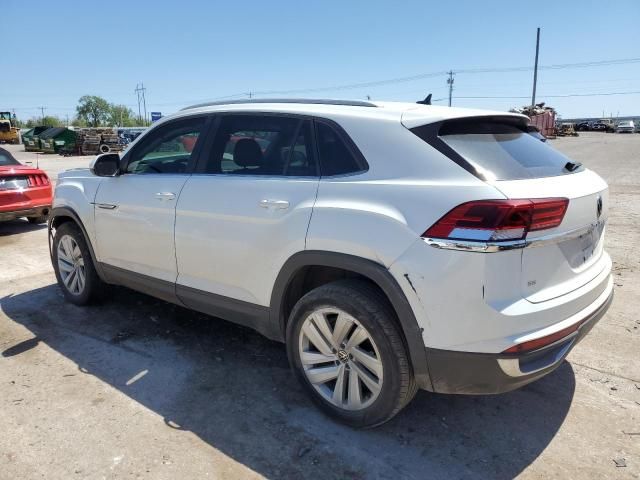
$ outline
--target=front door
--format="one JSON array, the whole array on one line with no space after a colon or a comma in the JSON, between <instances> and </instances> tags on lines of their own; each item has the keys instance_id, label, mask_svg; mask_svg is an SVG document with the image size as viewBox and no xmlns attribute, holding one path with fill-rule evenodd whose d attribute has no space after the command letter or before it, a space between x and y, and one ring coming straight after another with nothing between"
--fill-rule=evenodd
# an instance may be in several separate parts
<instances>
[{"instance_id":1,"label":"front door","mask_svg":"<svg viewBox=\"0 0 640 480\"><path fill-rule=\"evenodd\" d=\"M181 191L190 174L195 159L197 142L206 122L204 117L172 121L149 132L123 158L124 173L118 176L103 179L96 196L95 205L95 223L97 243L97 255L100 262L119 269L152 277L165 282L175 283L177 275L174 238L175 209Z\"/></svg>"}]
</instances>

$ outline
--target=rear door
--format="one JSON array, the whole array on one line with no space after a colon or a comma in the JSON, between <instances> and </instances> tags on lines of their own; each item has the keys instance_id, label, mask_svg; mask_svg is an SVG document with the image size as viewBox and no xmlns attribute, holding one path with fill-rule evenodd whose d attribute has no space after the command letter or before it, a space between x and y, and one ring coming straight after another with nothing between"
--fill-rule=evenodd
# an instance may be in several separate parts
<instances>
[{"instance_id":1,"label":"rear door","mask_svg":"<svg viewBox=\"0 0 640 480\"><path fill-rule=\"evenodd\" d=\"M229 299L265 306L269 305L273 282L282 265L292 254L305 249L305 238L317 192L319 177L310 121L288 116L261 114L225 114L218 119L214 137L210 139L194 174L187 182L178 201L176 217L176 253L178 265L178 294L184 303L196 309L215 313L221 311L211 307L220 300Z\"/></svg>"},{"instance_id":2,"label":"rear door","mask_svg":"<svg viewBox=\"0 0 640 480\"><path fill-rule=\"evenodd\" d=\"M174 239L175 209L181 191L190 174L197 154L198 139L205 128L206 117L174 120L151 131L123 158L125 165L125 172L117 177L103 178L95 199L95 224L97 243L97 254L101 262L129 271L150 276L174 284L177 274Z\"/></svg>"},{"instance_id":3,"label":"rear door","mask_svg":"<svg viewBox=\"0 0 640 480\"><path fill-rule=\"evenodd\" d=\"M465 119L446 124L439 130L439 138L489 183L494 186L509 199L565 198L569 200L566 212L560 225L551 229L529 232L526 238L533 246L522 250L521 290L524 297L535 303L546 301L571 292L591 281L606 267L607 260L603 255L603 231L607 216L608 192L606 183L596 174L586 169L548 145L527 134L517 117L509 119Z\"/></svg>"}]
</instances>

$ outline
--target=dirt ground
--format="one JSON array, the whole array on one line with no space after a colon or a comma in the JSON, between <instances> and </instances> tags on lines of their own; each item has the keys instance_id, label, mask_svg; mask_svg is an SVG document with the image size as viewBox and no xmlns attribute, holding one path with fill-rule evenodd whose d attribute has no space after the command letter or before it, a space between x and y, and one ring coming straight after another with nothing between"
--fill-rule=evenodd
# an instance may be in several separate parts
<instances>
[{"instance_id":1,"label":"dirt ground","mask_svg":"<svg viewBox=\"0 0 640 480\"><path fill-rule=\"evenodd\" d=\"M290 373L283 347L248 330L119 288L101 307L81 308L66 303L56 285L47 250L46 229L18 221L0 224L0 479L144 478L148 479L249 478L335 479L580 478L640 478L640 273L638 250L640 246L640 135L585 133L579 137L554 140L551 144L601 174L611 185L611 203L606 245L614 261L616 297L607 315L554 373L518 391L497 396L448 396L419 392L414 401L392 421L374 430L356 431L330 421L314 408ZM54 176L62 169L87 165L88 159L65 159L55 156L40 156L39 164ZM36 157L22 152L20 160Z\"/></svg>"}]
</instances>

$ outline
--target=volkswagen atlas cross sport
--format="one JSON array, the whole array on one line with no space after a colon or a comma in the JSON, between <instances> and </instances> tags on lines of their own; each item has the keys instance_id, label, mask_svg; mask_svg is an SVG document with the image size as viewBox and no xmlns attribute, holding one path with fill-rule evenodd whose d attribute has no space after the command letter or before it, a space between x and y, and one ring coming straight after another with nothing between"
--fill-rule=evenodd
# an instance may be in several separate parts
<instances>
[{"instance_id":1,"label":"volkswagen atlas cross sport","mask_svg":"<svg viewBox=\"0 0 640 480\"><path fill-rule=\"evenodd\" d=\"M291 366L303 387L322 410L345 423L358 427L375 426L390 419L411 400L418 388L434 392L469 394L501 393L520 387L553 371L604 314L612 299L611 261L602 244L608 204L608 185L596 174L528 134L528 118L515 114L412 104L309 100L273 100L197 105L161 120L136 140L121 157L114 153L97 156L90 169L69 171L59 176L50 223L51 257L58 281L67 300L81 306L99 298L110 283L122 285L183 306L247 326L285 344Z\"/></svg>"}]
</instances>

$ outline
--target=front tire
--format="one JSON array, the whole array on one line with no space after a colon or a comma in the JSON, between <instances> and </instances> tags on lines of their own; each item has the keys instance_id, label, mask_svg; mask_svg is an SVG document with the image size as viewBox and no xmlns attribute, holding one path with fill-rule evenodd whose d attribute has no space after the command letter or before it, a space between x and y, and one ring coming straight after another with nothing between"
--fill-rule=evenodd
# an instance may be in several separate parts
<instances>
[{"instance_id":1,"label":"front tire","mask_svg":"<svg viewBox=\"0 0 640 480\"><path fill-rule=\"evenodd\" d=\"M360 280L340 280L314 289L299 300L291 313L287 327L287 349L290 363L297 377L313 401L328 415L351 426L361 428L377 426L391 419L413 398L417 389L408 357L393 310L380 291L368 283Z\"/></svg>"},{"instance_id":2,"label":"front tire","mask_svg":"<svg viewBox=\"0 0 640 480\"><path fill-rule=\"evenodd\" d=\"M102 298L107 286L98 276L85 238L79 227L74 222L65 222L56 229L52 247L52 258L55 274L59 285L65 297L68 301L77 305L86 305Z\"/></svg>"}]
</instances>

